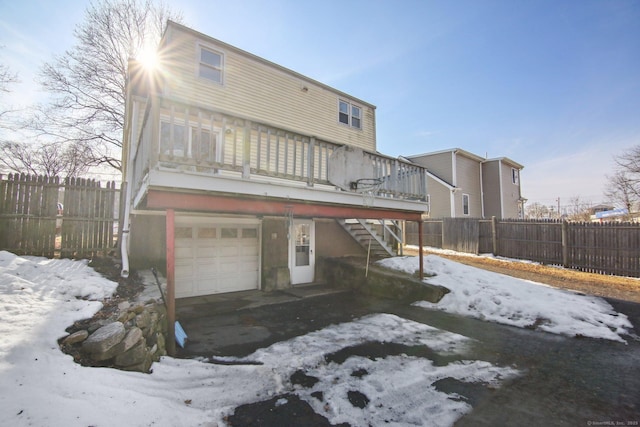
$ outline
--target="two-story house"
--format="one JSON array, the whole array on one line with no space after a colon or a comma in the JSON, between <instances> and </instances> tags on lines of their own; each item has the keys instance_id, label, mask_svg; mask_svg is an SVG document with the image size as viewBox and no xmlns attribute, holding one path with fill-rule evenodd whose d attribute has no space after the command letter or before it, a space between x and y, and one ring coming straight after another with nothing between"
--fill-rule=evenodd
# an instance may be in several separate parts
<instances>
[{"instance_id":1,"label":"two-story house","mask_svg":"<svg viewBox=\"0 0 640 427\"><path fill-rule=\"evenodd\" d=\"M123 273L132 268L166 268L170 299L254 289L266 290L313 282L316 278L315 261L319 258L359 253L363 250L345 230L344 220L419 221L426 210L426 168L401 159L385 156L376 152L375 106L286 68L181 25L170 21L158 47L159 59L157 67L147 70L137 61L130 61L123 150L125 192L123 222Z\"/></svg>"},{"instance_id":2,"label":"two-story house","mask_svg":"<svg viewBox=\"0 0 640 427\"><path fill-rule=\"evenodd\" d=\"M409 160L428 169L427 176L428 197L430 208L429 214L431 218L458 217L487 218L494 216L500 218L523 218L524 204L526 200L521 196L520 173L524 166L506 157L487 159L458 148L435 152L409 156Z\"/></svg>"}]
</instances>

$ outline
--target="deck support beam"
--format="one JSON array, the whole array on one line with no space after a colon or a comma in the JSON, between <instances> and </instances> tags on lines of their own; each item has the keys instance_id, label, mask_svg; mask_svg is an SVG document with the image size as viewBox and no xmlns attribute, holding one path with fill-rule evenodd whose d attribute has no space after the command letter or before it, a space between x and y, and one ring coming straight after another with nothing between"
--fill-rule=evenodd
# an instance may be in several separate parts
<instances>
[{"instance_id":1,"label":"deck support beam","mask_svg":"<svg viewBox=\"0 0 640 427\"><path fill-rule=\"evenodd\" d=\"M418 231L419 239L418 237L419 243L419 276L420 280L424 280L424 270L423 247L423 221L419 219L418 224Z\"/></svg>"},{"instance_id":2,"label":"deck support beam","mask_svg":"<svg viewBox=\"0 0 640 427\"><path fill-rule=\"evenodd\" d=\"M176 320L175 305L175 213L173 209L166 209L166 266L167 280L166 301L168 332L168 341L166 344L167 353L171 356L175 356L176 349L175 344L175 324Z\"/></svg>"},{"instance_id":3,"label":"deck support beam","mask_svg":"<svg viewBox=\"0 0 640 427\"><path fill-rule=\"evenodd\" d=\"M218 213L281 216L287 215L292 212L296 217L319 218L330 218L379 219L389 219L415 221L421 220L422 212L414 212L362 206L321 204L315 203L306 203L302 201L252 198L244 198L216 195L211 195L165 191L151 190L147 193L146 207L152 209L172 209L186 211L194 211Z\"/></svg>"}]
</instances>

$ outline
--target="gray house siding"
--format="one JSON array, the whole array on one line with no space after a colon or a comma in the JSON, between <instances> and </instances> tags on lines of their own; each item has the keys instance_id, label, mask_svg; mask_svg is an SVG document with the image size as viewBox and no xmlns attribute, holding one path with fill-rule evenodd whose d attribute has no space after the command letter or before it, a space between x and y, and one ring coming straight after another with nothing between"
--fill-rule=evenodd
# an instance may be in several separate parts
<instances>
[{"instance_id":1,"label":"gray house siding","mask_svg":"<svg viewBox=\"0 0 640 427\"><path fill-rule=\"evenodd\" d=\"M462 155L456 154L456 170L457 176L456 187L460 189L456 193L456 217L462 217L466 216L471 217L482 217L482 208L480 175L481 163ZM469 195L469 213L465 214L463 208L463 194Z\"/></svg>"},{"instance_id":2,"label":"gray house siding","mask_svg":"<svg viewBox=\"0 0 640 427\"><path fill-rule=\"evenodd\" d=\"M498 163L497 161L483 163L482 168L483 173L484 205L485 216L489 218L493 216L500 218L502 217L501 201L500 196L500 171Z\"/></svg>"}]
</instances>

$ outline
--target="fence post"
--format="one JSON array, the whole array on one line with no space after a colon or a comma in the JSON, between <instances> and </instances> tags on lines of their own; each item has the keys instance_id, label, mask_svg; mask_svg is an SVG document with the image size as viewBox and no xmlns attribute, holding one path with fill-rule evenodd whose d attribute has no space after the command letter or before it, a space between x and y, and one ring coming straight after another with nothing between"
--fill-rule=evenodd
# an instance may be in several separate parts
<instances>
[{"instance_id":1,"label":"fence post","mask_svg":"<svg viewBox=\"0 0 640 427\"><path fill-rule=\"evenodd\" d=\"M565 219L562 222L561 234L562 248L562 263L565 268L569 266L568 253L568 223Z\"/></svg>"},{"instance_id":2,"label":"fence post","mask_svg":"<svg viewBox=\"0 0 640 427\"><path fill-rule=\"evenodd\" d=\"M491 221L491 226L493 254L494 256L498 256L498 249L497 228L497 220L496 216L492 216Z\"/></svg>"},{"instance_id":3,"label":"fence post","mask_svg":"<svg viewBox=\"0 0 640 427\"><path fill-rule=\"evenodd\" d=\"M419 248L419 276L420 280L424 280L424 263L423 256L424 258L423 251L423 221L422 219L418 221Z\"/></svg>"}]
</instances>

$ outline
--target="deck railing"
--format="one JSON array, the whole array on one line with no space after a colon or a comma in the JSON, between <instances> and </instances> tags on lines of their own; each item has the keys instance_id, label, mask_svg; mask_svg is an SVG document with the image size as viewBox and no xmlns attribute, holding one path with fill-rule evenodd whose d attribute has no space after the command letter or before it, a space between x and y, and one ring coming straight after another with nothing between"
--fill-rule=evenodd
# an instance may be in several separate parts
<instances>
[{"instance_id":1,"label":"deck railing","mask_svg":"<svg viewBox=\"0 0 640 427\"><path fill-rule=\"evenodd\" d=\"M135 148L134 169L136 185L138 189L149 169L157 166L208 175L213 177L234 175L247 179L258 177L304 183L308 186L331 185L329 174L331 156L341 145L306 135L237 117L219 111L191 106L159 97L150 98L142 119L143 123ZM426 200L426 169L408 162L374 153L366 152L371 168L372 193L379 197L395 197L405 199Z\"/></svg>"}]
</instances>

